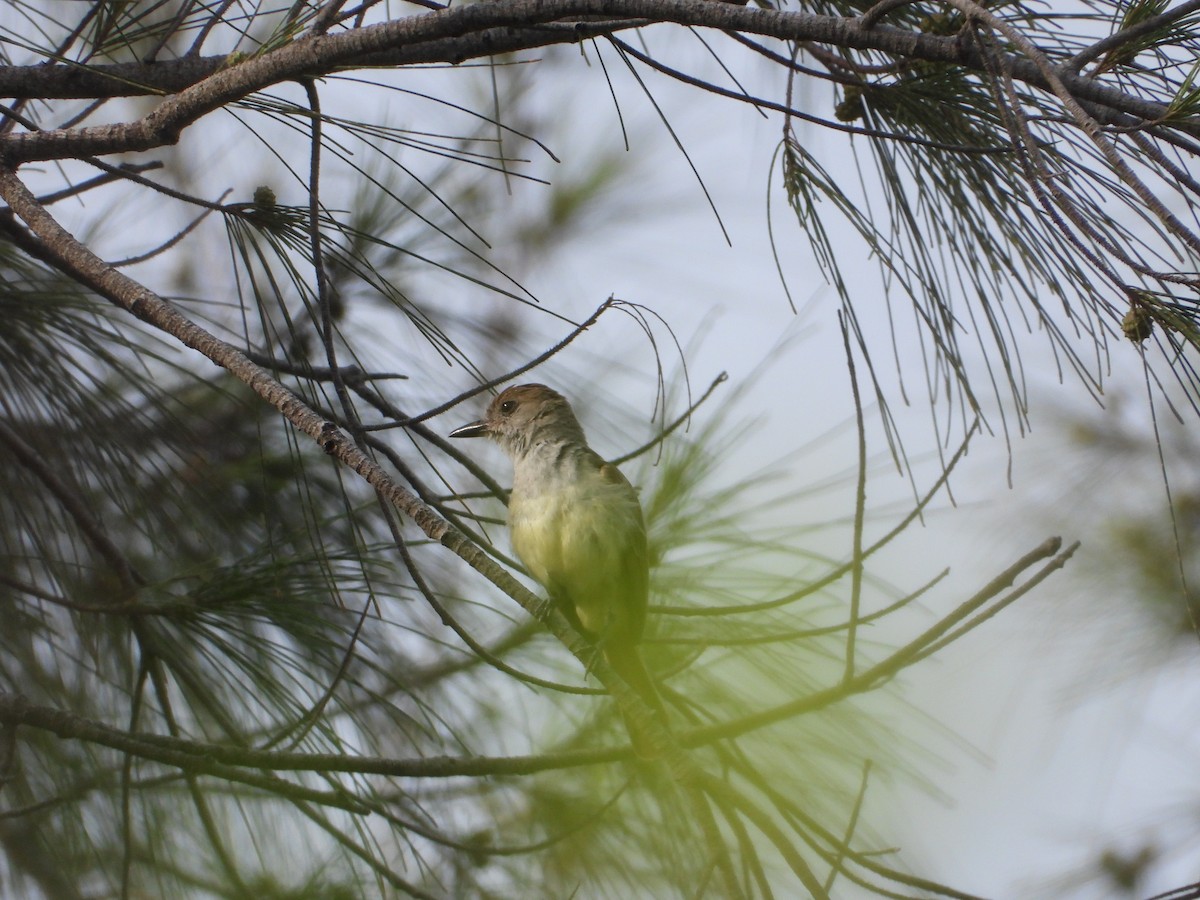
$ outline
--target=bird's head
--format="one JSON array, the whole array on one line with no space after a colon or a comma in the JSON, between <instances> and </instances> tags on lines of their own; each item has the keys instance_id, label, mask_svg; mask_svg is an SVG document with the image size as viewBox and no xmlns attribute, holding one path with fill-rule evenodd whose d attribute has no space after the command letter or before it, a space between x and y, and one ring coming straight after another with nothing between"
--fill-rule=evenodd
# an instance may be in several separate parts
<instances>
[{"instance_id":1,"label":"bird's head","mask_svg":"<svg viewBox=\"0 0 1200 900\"><path fill-rule=\"evenodd\" d=\"M524 384L507 388L491 401L483 418L475 422L459 427L448 435L453 438L491 437L512 456L520 456L538 440L585 443L582 430L568 402L561 394L542 384Z\"/></svg>"}]
</instances>

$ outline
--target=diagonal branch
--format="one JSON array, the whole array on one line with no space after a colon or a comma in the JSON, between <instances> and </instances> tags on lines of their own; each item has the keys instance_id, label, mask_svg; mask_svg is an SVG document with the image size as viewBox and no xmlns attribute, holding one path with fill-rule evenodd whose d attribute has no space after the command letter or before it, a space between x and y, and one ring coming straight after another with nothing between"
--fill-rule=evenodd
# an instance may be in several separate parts
<instances>
[{"instance_id":1,"label":"diagonal branch","mask_svg":"<svg viewBox=\"0 0 1200 900\"><path fill-rule=\"evenodd\" d=\"M298 430L309 436L328 454L362 477L387 503L408 516L432 540L445 546L542 622L610 692L621 707L651 736L661 735L663 748L673 748L670 763L675 770L685 766L680 751L639 696L611 671L603 659L596 660L590 644L558 614L547 614L541 601L423 501L396 481L334 422L319 413L234 346L221 340L182 314L169 302L100 259L66 230L46 210L11 169L0 167L0 195L36 236L47 257L73 277L112 302L202 354L240 380L281 413Z\"/></svg>"}]
</instances>

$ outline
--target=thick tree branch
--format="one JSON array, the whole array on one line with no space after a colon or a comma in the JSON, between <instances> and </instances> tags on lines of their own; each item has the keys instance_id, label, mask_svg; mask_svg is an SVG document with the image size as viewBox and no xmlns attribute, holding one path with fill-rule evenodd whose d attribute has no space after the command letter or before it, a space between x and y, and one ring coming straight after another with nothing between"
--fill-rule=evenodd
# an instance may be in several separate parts
<instances>
[{"instance_id":1,"label":"thick tree branch","mask_svg":"<svg viewBox=\"0 0 1200 900\"><path fill-rule=\"evenodd\" d=\"M948 63L983 72L985 62L970 41L879 26L869 27L859 19L747 8L704 0L498 0L403 18L332 35L314 35L224 68L226 58L186 59L146 65L96 66L85 71L75 66L0 67L0 95L39 98L169 94L150 114L134 122L13 134L0 143L0 156L10 164L148 149L175 143L184 129L207 114L272 85L298 78L320 76L338 69L466 60L578 40L654 21L714 28L787 40L826 43L850 49L873 50L905 58ZM1113 122L1130 126L1164 119L1167 105L1146 100L1061 68L1054 81L1076 98L1109 110ZM1015 79L1043 90L1052 87L1034 61L1015 55L1003 62ZM1178 122L1176 128L1200 136L1200 124ZM582 17L598 16L607 21L577 21Z\"/></svg>"}]
</instances>

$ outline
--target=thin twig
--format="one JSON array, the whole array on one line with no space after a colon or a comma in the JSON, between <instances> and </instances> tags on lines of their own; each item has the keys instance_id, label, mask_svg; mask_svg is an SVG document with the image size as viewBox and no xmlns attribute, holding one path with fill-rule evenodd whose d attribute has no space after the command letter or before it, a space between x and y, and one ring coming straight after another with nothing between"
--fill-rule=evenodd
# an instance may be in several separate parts
<instances>
[{"instance_id":1,"label":"thin twig","mask_svg":"<svg viewBox=\"0 0 1200 900\"><path fill-rule=\"evenodd\" d=\"M565 337L549 349L513 370L461 393L439 405L420 414L383 425L364 427L364 431L374 431L401 427L407 428L439 415L470 399L499 385L511 380L536 367L560 352L586 330L596 323L602 314L618 302L615 297L610 296L582 323L578 325Z\"/></svg>"},{"instance_id":2,"label":"thin twig","mask_svg":"<svg viewBox=\"0 0 1200 900\"><path fill-rule=\"evenodd\" d=\"M851 560L851 589L845 652L844 681L852 681L855 671L856 641L860 610L864 563L863 548L863 533L866 505L867 455L866 435L862 404L847 324L844 315L839 310L839 320L843 337L844 349L856 417L858 458Z\"/></svg>"}]
</instances>

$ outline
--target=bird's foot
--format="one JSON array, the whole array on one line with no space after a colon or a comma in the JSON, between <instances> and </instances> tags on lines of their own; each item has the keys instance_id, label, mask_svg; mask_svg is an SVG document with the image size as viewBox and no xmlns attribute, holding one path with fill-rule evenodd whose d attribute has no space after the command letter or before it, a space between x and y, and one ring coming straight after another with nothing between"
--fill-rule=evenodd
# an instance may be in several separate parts
<instances>
[{"instance_id":1,"label":"bird's foot","mask_svg":"<svg viewBox=\"0 0 1200 900\"><path fill-rule=\"evenodd\" d=\"M590 676L597 663L603 656L603 647L602 642L597 642L592 644L588 651L584 654L585 676Z\"/></svg>"},{"instance_id":2,"label":"bird's foot","mask_svg":"<svg viewBox=\"0 0 1200 900\"><path fill-rule=\"evenodd\" d=\"M552 599L547 597L540 599L533 609L533 616L540 622L546 622L556 605Z\"/></svg>"}]
</instances>

